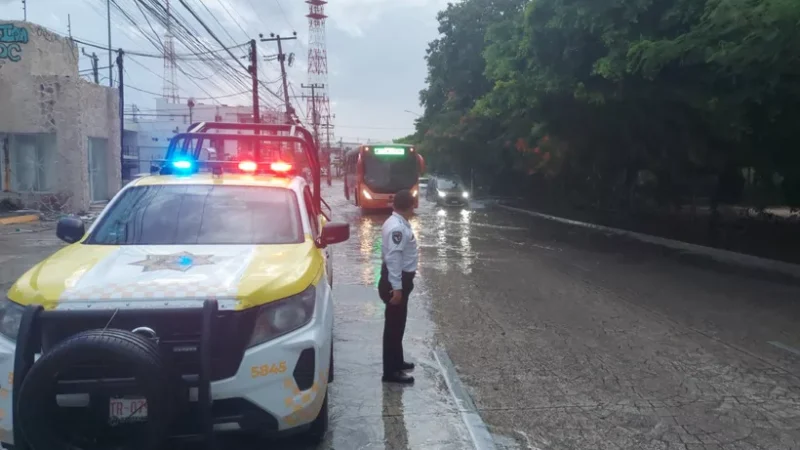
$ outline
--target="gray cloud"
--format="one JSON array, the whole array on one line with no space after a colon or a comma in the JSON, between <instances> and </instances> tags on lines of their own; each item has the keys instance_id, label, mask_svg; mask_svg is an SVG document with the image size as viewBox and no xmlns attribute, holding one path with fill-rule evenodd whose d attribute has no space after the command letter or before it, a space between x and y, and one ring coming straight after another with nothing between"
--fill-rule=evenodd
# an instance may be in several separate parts
<instances>
[{"instance_id":1,"label":"gray cloud","mask_svg":"<svg viewBox=\"0 0 800 450\"><path fill-rule=\"evenodd\" d=\"M412 132L414 117L403 110L418 111L418 91L423 88L426 71L424 57L427 43L437 36L435 14L447 3L442 0L331 0L325 9L329 17L326 31L329 60L329 84L337 135L349 140L356 138L373 139L398 137ZM298 0L203 0L212 13L215 20L196 2L190 2L226 44L245 41L262 33L266 35L272 32L289 36L293 30L298 32L298 41L286 44L285 51L296 53L296 64L288 70L290 79L297 86L296 93L301 94L299 85L306 82L308 41L307 4ZM65 34L67 13L71 15L73 35L78 38L99 43L106 43L105 18L105 1L97 0L72 1L56 0L28 1L28 20ZM137 58L127 64L128 80L138 88L158 93L162 88L163 62L157 59ZM200 97L229 94L237 91L223 83L213 81L201 82L202 90L183 75L179 75L181 95ZM112 46L156 52L149 43L136 34L129 25L115 20ZM142 109L153 108L152 95L130 91L125 97ZM277 63L260 62L261 79L269 82L279 78ZM259 45L259 53L266 55L277 52L275 44L264 43ZM245 96L225 99L224 104L249 103L251 97ZM7 19L22 18L22 9L16 12L7 7ZM174 7L186 18L191 18L177 0ZM101 65L106 65L105 51L95 50L100 57ZM121 4L134 8L133 0L116 0ZM82 69L89 68L89 58L82 58ZM0 0L4 4L14 4L17 0ZM269 85L277 91L280 83ZM213 75L207 70L199 75ZM142 27L149 31L143 21Z\"/></svg>"}]
</instances>

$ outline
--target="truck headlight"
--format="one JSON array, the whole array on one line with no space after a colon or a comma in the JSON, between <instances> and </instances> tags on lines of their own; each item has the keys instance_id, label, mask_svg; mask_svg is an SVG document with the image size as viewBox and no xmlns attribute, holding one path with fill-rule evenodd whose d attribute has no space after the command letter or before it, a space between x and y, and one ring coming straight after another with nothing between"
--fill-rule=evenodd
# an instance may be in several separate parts
<instances>
[{"instance_id":1,"label":"truck headlight","mask_svg":"<svg viewBox=\"0 0 800 450\"><path fill-rule=\"evenodd\" d=\"M248 347L253 347L302 327L311 321L315 309L316 291L315 286L311 286L299 294L259 307L252 335Z\"/></svg>"},{"instance_id":2,"label":"truck headlight","mask_svg":"<svg viewBox=\"0 0 800 450\"><path fill-rule=\"evenodd\" d=\"M465 191L465 192L462 193L463 198L469 198L469 193Z\"/></svg>"},{"instance_id":3,"label":"truck headlight","mask_svg":"<svg viewBox=\"0 0 800 450\"><path fill-rule=\"evenodd\" d=\"M441 191L438 191L438 196L442 198L444 198L446 195L446 193Z\"/></svg>"},{"instance_id":4,"label":"truck headlight","mask_svg":"<svg viewBox=\"0 0 800 450\"><path fill-rule=\"evenodd\" d=\"M7 298L6 298L0 302L0 333L12 341L16 341L24 308L23 306L13 302Z\"/></svg>"}]
</instances>

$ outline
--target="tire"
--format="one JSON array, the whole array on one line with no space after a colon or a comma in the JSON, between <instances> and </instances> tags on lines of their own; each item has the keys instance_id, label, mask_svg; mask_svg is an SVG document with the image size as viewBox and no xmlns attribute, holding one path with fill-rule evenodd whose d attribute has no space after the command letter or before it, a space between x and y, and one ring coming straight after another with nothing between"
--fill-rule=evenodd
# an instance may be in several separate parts
<instances>
[{"instance_id":1,"label":"tire","mask_svg":"<svg viewBox=\"0 0 800 450\"><path fill-rule=\"evenodd\" d=\"M311 424L309 429L306 434L306 437L309 443L318 444L324 441L329 425L329 411L328 392L326 392L322 407L319 414Z\"/></svg>"},{"instance_id":2,"label":"tire","mask_svg":"<svg viewBox=\"0 0 800 450\"><path fill-rule=\"evenodd\" d=\"M334 351L333 338L332 338L330 356L329 370L328 377L328 383L332 383L334 380Z\"/></svg>"},{"instance_id":3,"label":"tire","mask_svg":"<svg viewBox=\"0 0 800 450\"><path fill-rule=\"evenodd\" d=\"M20 387L16 418L30 450L58 450L70 448L69 443L52 431L57 428L55 414L48 414L49 409L56 407L54 392L57 375L80 363L102 361L106 364L122 368L130 372L141 388L141 395L147 399L148 417L142 433L136 433L137 438L120 448L127 450L154 450L162 447L168 434L173 415L172 405L179 401L172 395L170 371L161 357L156 343L146 338L125 330L108 329L103 331L98 329L81 332L62 341L36 361Z\"/></svg>"}]
</instances>

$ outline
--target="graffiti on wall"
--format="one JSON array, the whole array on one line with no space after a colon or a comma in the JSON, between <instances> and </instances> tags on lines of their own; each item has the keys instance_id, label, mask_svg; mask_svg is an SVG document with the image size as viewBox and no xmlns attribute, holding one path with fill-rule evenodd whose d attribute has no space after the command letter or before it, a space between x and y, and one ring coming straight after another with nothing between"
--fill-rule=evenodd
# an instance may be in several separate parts
<instances>
[{"instance_id":1,"label":"graffiti on wall","mask_svg":"<svg viewBox=\"0 0 800 450\"><path fill-rule=\"evenodd\" d=\"M21 44L27 44L29 39L27 29L23 27L17 27L10 23L0 24L0 60L8 60L14 62L18 62L21 58L20 54L22 50Z\"/></svg>"}]
</instances>

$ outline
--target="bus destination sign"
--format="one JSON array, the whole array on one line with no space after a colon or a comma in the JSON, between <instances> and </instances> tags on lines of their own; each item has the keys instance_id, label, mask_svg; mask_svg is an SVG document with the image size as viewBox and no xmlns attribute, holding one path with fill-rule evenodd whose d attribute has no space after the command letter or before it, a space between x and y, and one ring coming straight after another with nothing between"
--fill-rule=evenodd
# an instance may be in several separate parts
<instances>
[{"instance_id":1,"label":"bus destination sign","mask_svg":"<svg viewBox=\"0 0 800 450\"><path fill-rule=\"evenodd\" d=\"M396 156L400 156L405 155L405 148L401 147L374 147L374 155L383 155L390 156L388 155Z\"/></svg>"}]
</instances>

